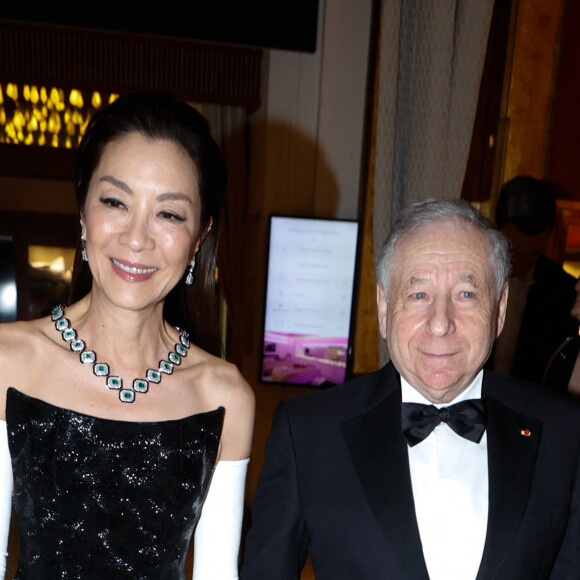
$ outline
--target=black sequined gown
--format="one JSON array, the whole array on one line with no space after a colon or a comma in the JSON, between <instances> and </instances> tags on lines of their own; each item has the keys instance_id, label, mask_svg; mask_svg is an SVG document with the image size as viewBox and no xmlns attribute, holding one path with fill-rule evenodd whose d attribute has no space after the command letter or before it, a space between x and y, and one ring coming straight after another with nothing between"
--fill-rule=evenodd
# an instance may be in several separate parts
<instances>
[{"instance_id":1,"label":"black sequined gown","mask_svg":"<svg viewBox=\"0 0 580 580\"><path fill-rule=\"evenodd\" d=\"M19 568L15 578L24 580L89 579L152 579L175 580L184 578L184 562L191 536L198 519L216 459L223 420L223 408L178 420L141 423L101 419L64 409L25 395L12 388L7 393L6 417L14 477L14 502L20 534Z\"/></svg>"}]
</instances>

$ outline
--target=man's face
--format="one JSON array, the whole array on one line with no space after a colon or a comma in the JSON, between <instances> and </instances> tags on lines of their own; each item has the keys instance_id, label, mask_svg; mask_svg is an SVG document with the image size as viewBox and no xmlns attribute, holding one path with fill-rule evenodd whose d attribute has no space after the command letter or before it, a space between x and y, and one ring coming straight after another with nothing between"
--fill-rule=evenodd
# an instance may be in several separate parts
<instances>
[{"instance_id":1,"label":"man's face","mask_svg":"<svg viewBox=\"0 0 580 580\"><path fill-rule=\"evenodd\" d=\"M535 235L526 235L520 230L514 224L510 222L501 230L509 241L512 254L512 271L511 275L516 278L523 280L532 274L540 256L546 252L551 231L547 230Z\"/></svg>"},{"instance_id":2,"label":"man's face","mask_svg":"<svg viewBox=\"0 0 580 580\"><path fill-rule=\"evenodd\" d=\"M503 327L507 297L507 284L503 291L499 303L496 299L496 281L489 257L489 244L484 233L471 226L451 223L441 223L426 226L402 238L395 253L387 301L379 285L377 298L381 334L386 339L392 361L399 373L431 402L449 402L467 388L488 358L494 341Z\"/></svg>"}]
</instances>

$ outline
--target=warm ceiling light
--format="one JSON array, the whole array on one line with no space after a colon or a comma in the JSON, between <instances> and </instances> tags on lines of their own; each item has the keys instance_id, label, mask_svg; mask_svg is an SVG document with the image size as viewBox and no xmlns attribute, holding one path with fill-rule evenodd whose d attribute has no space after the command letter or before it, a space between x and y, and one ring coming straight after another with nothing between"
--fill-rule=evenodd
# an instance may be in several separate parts
<instances>
[{"instance_id":1,"label":"warm ceiling light","mask_svg":"<svg viewBox=\"0 0 580 580\"><path fill-rule=\"evenodd\" d=\"M40 97L38 89L35 85L31 88L30 95L30 99L33 104L39 103L38 102Z\"/></svg>"},{"instance_id":2,"label":"warm ceiling light","mask_svg":"<svg viewBox=\"0 0 580 580\"><path fill-rule=\"evenodd\" d=\"M81 92L75 89L73 89L70 93L69 98L69 102L74 106L80 108L82 108L84 105L82 94Z\"/></svg>"},{"instance_id":3,"label":"warm ceiling light","mask_svg":"<svg viewBox=\"0 0 580 580\"><path fill-rule=\"evenodd\" d=\"M12 99L15 100L19 99L18 98L18 90L16 85L12 83L8 83L6 89L6 95Z\"/></svg>"},{"instance_id":4,"label":"warm ceiling light","mask_svg":"<svg viewBox=\"0 0 580 580\"><path fill-rule=\"evenodd\" d=\"M54 87L53 87L50 92L49 98L51 103L52 102L55 106L59 101L59 97L58 90Z\"/></svg>"},{"instance_id":5,"label":"warm ceiling light","mask_svg":"<svg viewBox=\"0 0 580 580\"><path fill-rule=\"evenodd\" d=\"M95 91L92 96L91 101L92 106L96 109L100 108L102 104L102 101L101 96L99 92Z\"/></svg>"},{"instance_id":6,"label":"warm ceiling light","mask_svg":"<svg viewBox=\"0 0 580 580\"><path fill-rule=\"evenodd\" d=\"M37 86L32 84L20 85L14 83L0 84L0 143L57 147L70 149L77 147L93 114L107 102L113 102L119 95L107 93L103 96L97 91L84 92L78 89L69 90L67 99L63 88ZM51 134L48 140L45 135L47 131Z\"/></svg>"}]
</instances>

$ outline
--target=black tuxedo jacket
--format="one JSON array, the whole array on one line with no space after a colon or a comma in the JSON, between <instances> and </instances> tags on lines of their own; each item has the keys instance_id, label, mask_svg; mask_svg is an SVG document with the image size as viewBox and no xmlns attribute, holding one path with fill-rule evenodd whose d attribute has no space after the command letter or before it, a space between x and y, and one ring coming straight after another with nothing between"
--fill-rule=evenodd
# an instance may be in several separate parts
<instances>
[{"instance_id":1,"label":"black tuxedo jacket","mask_svg":"<svg viewBox=\"0 0 580 580\"><path fill-rule=\"evenodd\" d=\"M266 461L253 504L253 524L248 535L241 580L297 580L309 552L317 580L428 580L414 508L406 441L402 437L400 412L401 394L399 377L391 363L379 371L330 390L285 401L278 405L266 451ZM544 388L485 372L482 392L488 409L489 507L487 535L477 580L580 579L580 406Z\"/></svg>"},{"instance_id":2,"label":"black tuxedo jacket","mask_svg":"<svg viewBox=\"0 0 580 580\"><path fill-rule=\"evenodd\" d=\"M575 286L577 279L565 272L560 265L544 256L540 256L534 272L534 282L528 292L517 341L515 348L513 364L510 372L511 376L553 388L558 387L544 380L544 374L552 356L568 337L578 337L579 322L569 314L576 298Z\"/></svg>"}]
</instances>

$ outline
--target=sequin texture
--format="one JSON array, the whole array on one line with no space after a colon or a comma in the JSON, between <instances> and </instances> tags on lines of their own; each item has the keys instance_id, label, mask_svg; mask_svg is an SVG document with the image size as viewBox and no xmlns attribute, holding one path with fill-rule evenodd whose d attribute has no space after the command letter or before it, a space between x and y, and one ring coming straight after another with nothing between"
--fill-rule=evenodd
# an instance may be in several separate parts
<instances>
[{"instance_id":1,"label":"sequin texture","mask_svg":"<svg viewBox=\"0 0 580 580\"><path fill-rule=\"evenodd\" d=\"M223 408L178 420L140 423L101 419L54 406L10 388L7 395L6 417L14 477L14 504L20 532L19 570L15 578L30 580L52 578L75 579L155 579L180 580L184 578L184 562L190 540L198 519L216 459L223 420Z\"/></svg>"}]
</instances>

